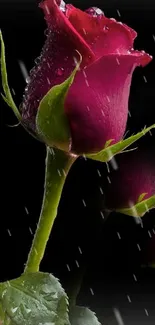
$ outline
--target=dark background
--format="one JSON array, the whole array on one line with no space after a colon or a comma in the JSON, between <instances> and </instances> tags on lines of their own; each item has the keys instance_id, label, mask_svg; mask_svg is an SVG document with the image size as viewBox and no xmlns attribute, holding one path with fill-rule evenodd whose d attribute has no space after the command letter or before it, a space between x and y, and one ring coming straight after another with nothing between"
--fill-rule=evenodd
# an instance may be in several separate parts
<instances>
[{"instance_id":1,"label":"dark background","mask_svg":"<svg viewBox=\"0 0 155 325\"><path fill-rule=\"evenodd\" d=\"M80 158L73 167L66 182L57 217L41 268L44 271L51 272L60 279L65 289L79 270L78 265L86 270L79 298L79 303L91 307L97 314L101 322L107 325L114 325L118 323L114 315L113 308L118 308L124 320L124 325L150 325L155 323L155 269L141 267L154 259L153 242L155 238L155 214L153 210L143 218L143 228L130 217L113 213L105 222L100 214L103 208L103 197L100 191L104 177L108 177L106 165L84 160ZM0 253L0 280L2 281L19 276L23 270L31 243L40 211L43 191L44 173L45 147L27 134L20 126L14 127L9 126L17 123L11 111L4 102L1 102L1 194ZM33 0L9 1L0 0L0 25L6 45L6 55L10 87L14 89L16 103L20 104L25 85L25 81L19 65L19 60L23 61L28 71L33 67L35 59L39 54L45 39L44 33L45 23L41 10L37 8L38 1ZM155 1L128 1L107 0L101 1L76 1L71 2L82 9L95 5L101 8L106 16L115 18L124 22L133 28L138 32L138 37L135 43L135 48L144 50L155 57ZM138 67L134 74L129 104L131 115L128 121L127 129L131 134L155 122L155 60L144 69ZM137 143L141 146L145 145L154 151L155 132L152 132L152 137L149 135ZM102 176L100 178L98 169Z\"/></svg>"}]
</instances>

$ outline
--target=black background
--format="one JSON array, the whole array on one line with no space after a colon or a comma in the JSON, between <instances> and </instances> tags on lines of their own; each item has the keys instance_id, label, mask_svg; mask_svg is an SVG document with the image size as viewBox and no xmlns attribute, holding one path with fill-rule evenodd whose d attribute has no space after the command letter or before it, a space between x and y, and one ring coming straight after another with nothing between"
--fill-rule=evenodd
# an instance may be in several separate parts
<instances>
[{"instance_id":1,"label":"black background","mask_svg":"<svg viewBox=\"0 0 155 325\"><path fill-rule=\"evenodd\" d=\"M65 288L77 272L77 260L81 268L86 267L86 271L79 298L79 303L91 307L97 314L101 322L105 321L107 325L117 324L113 311L114 306L119 309L126 325L155 324L155 270L148 268L142 268L141 265L147 263L149 259L155 257L151 243L155 236L153 229L155 225L155 212L151 211L143 219L143 228L135 222L132 218L122 215L111 214L105 222L102 218L100 212L103 208L103 198L100 190L103 180L107 175L106 165L84 160L80 158L75 164L69 174L63 193L58 214L41 267L41 270L51 272L60 279ZM32 240L40 210L43 191L45 150L44 145L34 140L20 127L9 127L9 125L17 124L13 114L5 104L1 101L1 187L2 191L1 202L0 244L0 280L2 281L19 276L23 269ZM22 60L25 64L28 71L34 66L34 60L39 54L45 39L44 33L45 23L41 10L37 8L38 1L33 0L21 1L7 1L0 0L0 25L6 45L6 55L10 87L14 89L16 103L20 104L25 85L25 81L21 72L18 61ZM124 22L133 28L138 32L138 37L135 43L135 48L144 50L155 57L155 1L119 1L115 0L91 1L75 1L71 2L82 9L95 5L101 8L106 16L115 18ZM132 133L155 122L155 60L143 69L139 68L135 71L132 84L129 107L131 114L128 121L127 129ZM148 145L154 151L155 135L153 131L152 136L148 135L138 145ZM131 299L132 303L128 302L127 294ZM93 288L94 296L89 289ZM67 263L72 271L68 271ZM98 173L99 169L102 176L101 178ZM139 251L137 244L139 244L141 251ZM84 199L86 207L82 204ZM118 8L121 15L119 18ZM78 246L82 251L81 255ZM137 278L136 282L133 273Z\"/></svg>"}]
</instances>

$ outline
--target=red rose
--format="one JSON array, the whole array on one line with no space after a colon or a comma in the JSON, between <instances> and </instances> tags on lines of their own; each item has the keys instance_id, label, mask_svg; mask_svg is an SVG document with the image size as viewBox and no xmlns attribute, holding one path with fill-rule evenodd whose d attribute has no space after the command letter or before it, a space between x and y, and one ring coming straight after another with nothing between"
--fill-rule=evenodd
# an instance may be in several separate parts
<instances>
[{"instance_id":1,"label":"red rose","mask_svg":"<svg viewBox=\"0 0 155 325\"><path fill-rule=\"evenodd\" d=\"M72 5L66 5L63 1L57 0L44 0L40 5L44 12L48 27L48 35L40 57L39 63L34 67L30 74L30 80L25 91L25 95L21 106L22 118L28 127L36 131L36 123L35 119L40 101L53 86L61 83L67 79L75 67L75 59L79 59L79 55L77 51L82 55L82 62L80 71L76 75L75 80L70 88L64 104L64 108L69 124L71 136L71 151L78 153L89 153L96 152L102 149L108 140L113 139L113 144L122 139L125 131L128 113L128 101L132 74L136 66L144 66L151 61L151 57L143 51L135 51L133 48L133 42L136 36L136 32L124 24L117 22L113 19L106 18L102 12L96 8L91 8L84 12L76 8Z\"/></svg>"},{"instance_id":2,"label":"red rose","mask_svg":"<svg viewBox=\"0 0 155 325\"><path fill-rule=\"evenodd\" d=\"M139 149L117 156L117 170L113 169L109 175L110 182L107 181L107 185L105 187L105 198L106 206L110 209L118 209L129 208L137 203L140 196L145 193L143 200L145 200L153 196L154 196L154 207L155 205L155 155L153 155L151 151Z\"/></svg>"}]
</instances>

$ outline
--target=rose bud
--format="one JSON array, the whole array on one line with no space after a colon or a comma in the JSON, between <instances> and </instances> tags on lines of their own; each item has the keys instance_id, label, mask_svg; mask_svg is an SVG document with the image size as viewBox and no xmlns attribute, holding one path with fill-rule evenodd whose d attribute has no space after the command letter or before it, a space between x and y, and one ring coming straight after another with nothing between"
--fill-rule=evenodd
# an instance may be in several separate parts
<instances>
[{"instance_id":1,"label":"rose bud","mask_svg":"<svg viewBox=\"0 0 155 325\"><path fill-rule=\"evenodd\" d=\"M138 149L125 154L120 154L117 158L114 166L111 160L111 165L116 168L111 170L109 176L105 185L105 204L108 209L118 211L130 215L135 215L143 216L149 209L155 207L155 155L150 151L143 149Z\"/></svg>"},{"instance_id":2,"label":"rose bud","mask_svg":"<svg viewBox=\"0 0 155 325\"><path fill-rule=\"evenodd\" d=\"M84 12L71 5L59 0L45 0L40 3L40 7L43 9L48 27L47 38L39 59L36 65L31 71L29 80L21 107L22 118L25 125L34 132L37 133L36 124L36 117L40 102L43 98L53 86L62 84L71 74L75 68L76 61L79 61L79 52L82 57L82 62L73 82L68 91L64 101L64 112L68 124L70 139L70 150L75 153L95 153L102 149L108 140L112 140L112 144L116 143L122 139L125 131L128 114L128 103L131 80L134 69L138 66L144 66L151 61L151 57L143 51L137 51L133 49L133 43L136 36L136 32L126 25L111 19L106 18L101 10L96 8L91 8Z\"/></svg>"}]
</instances>

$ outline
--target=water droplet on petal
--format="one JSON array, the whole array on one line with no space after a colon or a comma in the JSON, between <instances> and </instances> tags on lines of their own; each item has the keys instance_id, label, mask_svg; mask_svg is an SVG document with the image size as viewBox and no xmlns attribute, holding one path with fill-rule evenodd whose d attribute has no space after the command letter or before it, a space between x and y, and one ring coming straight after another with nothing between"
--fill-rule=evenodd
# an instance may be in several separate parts
<instances>
[{"instance_id":1,"label":"water droplet on petal","mask_svg":"<svg viewBox=\"0 0 155 325\"><path fill-rule=\"evenodd\" d=\"M39 64L40 62L40 57L37 57L34 62L36 63L34 64Z\"/></svg>"},{"instance_id":2,"label":"water droplet on petal","mask_svg":"<svg viewBox=\"0 0 155 325\"><path fill-rule=\"evenodd\" d=\"M64 72L64 69L62 68L58 68L56 71L56 75L58 76L62 76Z\"/></svg>"},{"instance_id":3,"label":"water droplet on petal","mask_svg":"<svg viewBox=\"0 0 155 325\"><path fill-rule=\"evenodd\" d=\"M44 31L44 35L47 36L49 35L49 29L48 28Z\"/></svg>"},{"instance_id":4,"label":"water droplet on petal","mask_svg":"<svg viewBox=\"0 0 155 325\"><path fill-rule=\"evenodd\" d=\"M60 9L62 12L66 12L66 5L64 1L62 0L61 0L60 4L59 8L60 6Z\"/></svg>"},{"instance_id":5,"label":"water droplet on petal","mask_svg":"<svg viewBox=\"0 0 155 325\"><path fill-rule=\"evenodd\" d=\"M109 28L106 24L103 28L103 29L105 32L109 31Z\"/></svg>"},{"instance_id":6,"label":"water droplet on petal","mask_svg":"<svg viewBox=\"0 0 155 325\"><path fill-rule=\"evenodd\" d=\"M116 19L114 18L110 18L111 21L116 22Z\"/></svg>"},{"instance_id":7,"label":"water droplet on petal","mask_svg":"<svg viewBox=\"0 0 155 325\"><path fill-rule=\"evenodd\" d=\"M28 75L26 78L26 83L28 84L30 81L30 77Z\"/></svg>"},{"instance_id":8,"label":"water droplet on petal","mask_svg":"<svg viewBox=\"0 0 155 325\"><path fill-rule=\"evenodd\" d=\"M96 7L92 7L88 9L87 8L86 12L94 17L97 17L101 15L104 15L104 12L100 9Z\"/></svg>"}]
</instances>

